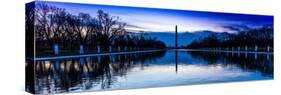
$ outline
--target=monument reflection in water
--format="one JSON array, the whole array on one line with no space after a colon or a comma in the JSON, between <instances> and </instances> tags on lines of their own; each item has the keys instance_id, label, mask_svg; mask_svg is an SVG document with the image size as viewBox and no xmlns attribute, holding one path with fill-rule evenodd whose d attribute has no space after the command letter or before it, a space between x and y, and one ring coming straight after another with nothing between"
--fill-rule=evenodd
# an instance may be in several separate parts
<instances>
[{"instance_id":1,"label":"monument reflection in water","mask_svg":"<svg viewBox=\"0 0 281 95\"><path fill-rule=\"evenodd\" d=\"M35 93L50 93L73 92L85 91L102 90L124 89L133 88L158 87L163 86L171 86L193 84L225 82L237 81L273 79L273 54L268 53L246 53L224 52L191 51L177 50L179 51L172 50L144 53L109 55L86 57L68 59L48 60L39 60L35 62L35 64L26 64L27 69L35 69Z\"/></svg>"}]
</instances>

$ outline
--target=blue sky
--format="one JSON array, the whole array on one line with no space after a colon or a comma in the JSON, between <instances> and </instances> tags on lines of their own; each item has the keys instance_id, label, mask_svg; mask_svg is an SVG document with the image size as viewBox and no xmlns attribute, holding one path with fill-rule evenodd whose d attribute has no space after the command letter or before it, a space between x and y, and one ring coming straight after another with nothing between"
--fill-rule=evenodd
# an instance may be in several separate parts
<instances>
[{"instance_id":1,"label":"blue sky","mask_svg":"<svg viewBox=\"0 0 281 95\"><path fill-rule=\"evenodd\" d=\"M273 24L273 16L252 15L234 14L224 13L202 12L197 11L175 10L163 9L149 8L127 7L116 6L98 5L88 4L66 3L52 2L48 2L48 4L56 6L60 8L65 8L69 12L73 14L77 14L81 12L91 14L92 17L96 17L97 13L97 10L102 10L107 13L108 13L112 16L116 16L120 17L122 22L125 22L129 25L125 28L131 31L148 31L161 32L174 31L174 26L177 25L180 32L190 32L206 30L217 32L234 32L238 31L232 27L240 28L247 27L253 28L268 24Z\"/></svg>"}]
</instances>

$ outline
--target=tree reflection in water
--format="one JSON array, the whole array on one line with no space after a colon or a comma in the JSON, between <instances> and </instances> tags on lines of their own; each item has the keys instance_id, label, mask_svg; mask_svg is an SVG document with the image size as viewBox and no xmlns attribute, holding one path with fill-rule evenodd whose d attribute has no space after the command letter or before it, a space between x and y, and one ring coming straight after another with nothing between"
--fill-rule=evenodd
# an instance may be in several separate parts
<instances>
[{"instance_id":1,"label":"tree reflection in water","mask_svg":"<svg viewBox=\"0 0 281 95\"><path fill-rule=\"evenodd\" d=\"M262 54L256 53L242 53L224 52L202 52L198 51L194 52L186 52L192 55L195 58L199 59L204 60L210 64L224 63L222 65L226 66L230 64L234 64L238 65L241 69L248 71L258 71L262 73L265 76L273 77L273 54L267 53L260 53Z\"/></svg>"},{"instance_id":2,"label":"tree reflection in water","mask_svg":"<svg viewBox=\"0 0 281 95\"><path fill-rule=\"evenodd\" d=\"M250 79L257 79L264 77L271 79L273 78L273 54L244 53L238 53L212 52L188 51L176 51L169 50L167 51L154 52L146 53L124 54L114 55L109 55L88 57L68 59L50 60L35 61L34 65L31 61L27 61L26 66L27 72L27 76L26 80L27 86L26 88L31 90L35 87L35 93L39 94L46 93L50 93L73 92L82 91L115 89L117 84L124 83L131 86L134 85L132 81L138 81L137 83L141 82L142 79L134 80L136 76L140 78L144 77L148 77L152 78L151 80L156 81L162 85L166 83L171 81L168 80L166 81L158 78L170 76L175 77L175 82L178 79L187 79L185 80L178 80L180 84L188 84L195 80L190 80L185 77L193 77L188 75L183 75L189 73L184 72L183 68L193 69L187 66L198 66L198 68L205 67L210 67L218 65L226 68L230 66L234 66L240 69L234 69L229 72L233 72L244 73L239 71L252 72L255 74L255 72L261 73L261 77L256 78L256 76L249 75ZM243 80L238 76L233 76L229 77L221 76L218 75L226 72L218 72L216 75L223 78L219 81L236 81ZM204 75L194 74L193 78L201 78L203 84L204 83L213 82L205 79L209 78ZM154 71L155 67L161 68L165 72ZM154 76L146 76L150 74L142 74L145 73L153 72ZM120 82L120 78L127 78L128 76L128 80ZM174 72L169 71L175 66ZM134 71L136 67L139 71ZM235 78L230 80L227 78ZM31 82L35 79L35 83ZM142 85L146 85L146 83L142 83ZM131 88L138 87L139 86L135 86ZM212 71L210 70L204 70L207 71ZM145 71L147 72L140 72Z\"/></svg>"},{"instance_id":3,"label":"tree reflection in water","mask_svg":"<svg viewBox=\"0 0 281 95\"><path fill-rule=\"evenodd\" d=\"M99 86L101 89L110 88L113 83L117 81L116 76L121 77L125 76L128 71L136 66L143 68L145 61L152 61L164 55L166 51L159 51L161 52L146 53L126 54L114 55L98 56L81 58L66 60L59 60L41 61L37 61L35 64L36 80L35 78L36 83L35 88L37 92L35 93L50 93L67 92L75 90L85 90L93 88L95 86Z\"/></svg>"}]
</instances>

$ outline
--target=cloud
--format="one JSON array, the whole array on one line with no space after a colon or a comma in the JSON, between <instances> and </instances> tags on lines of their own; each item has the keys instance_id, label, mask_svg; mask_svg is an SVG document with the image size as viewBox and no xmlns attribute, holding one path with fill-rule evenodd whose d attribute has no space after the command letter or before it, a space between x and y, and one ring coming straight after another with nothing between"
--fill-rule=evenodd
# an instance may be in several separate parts
<instances>
[{"instance_id":1,"label":"cloud","mask_svg":"<svg viewBox=\"0 0 281 95\"><path fill-rule=\"evenodd\" d=\"M249 26L243 25L231 24L233 25L226 25L222 26L225 30L235 32L233 33L237 33L243 31L248 30L251 28Z\"/></svg>"},{"instance_id":2,"label":"cloud","mask_svg":"<svg viewBox=\"0 0 281 95\"><path fill-rule=\"evenodd\" d=\"M139 26L128 23L126 23L126 27L131 28L144 29L146 28Z\"/></svg>"}]
</instances>

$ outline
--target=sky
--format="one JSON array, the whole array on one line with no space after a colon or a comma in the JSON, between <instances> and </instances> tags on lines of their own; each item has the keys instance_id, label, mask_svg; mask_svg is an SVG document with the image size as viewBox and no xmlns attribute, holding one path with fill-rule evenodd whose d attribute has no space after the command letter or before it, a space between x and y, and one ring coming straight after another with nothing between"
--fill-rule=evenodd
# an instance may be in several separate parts
<instances>
[{"instance_id":1,"label":"sky","mask_svg":"<svg viewBox=\"0 0 281 95\"><path fill-rule=\"evenodd\" d=\"M51 2L47 2L47 4L57 6L55 7L67 9L65 10L69 12L76 15L82 12L85 13L89 13L93 17L97 17L97 10L102 10L112 16L118 16L121 22L127 23L126 29L130 31L134 31L138 32L138 31L161 32L174 32L175 28L177 24L179 32L189 32L202 31L206 30L216 32L227 32L232 33L236 32L240 29L249 28L256 28L264 26L262 25L273 24L273 16L257 15L234 14L226 13L221 13L207 12L197 11L175 10L168 9L146 8L135 7L113 6L101 5L87 4L69 3Z\"/></svg>"}]
</instances>

